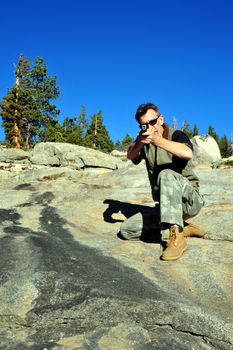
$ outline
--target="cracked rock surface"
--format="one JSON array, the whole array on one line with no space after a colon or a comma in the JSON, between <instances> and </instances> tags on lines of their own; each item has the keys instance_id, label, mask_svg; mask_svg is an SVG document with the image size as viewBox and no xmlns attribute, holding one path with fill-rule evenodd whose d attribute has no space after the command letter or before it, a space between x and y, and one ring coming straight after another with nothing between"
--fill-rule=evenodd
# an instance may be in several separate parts
<instances>
[{"instance_id":1,"label":"cracked rock surface","mask_svg":"<svg viewBox=\"0 0 233 350\"><path fill-rule=\"evenodd\" d=\"M130 242L119 239L117 235L122 221L144 208L153 205L145 168L130 166L107 173L84 172L66 173L59 177L48 176L36 178L21 175L18 179L5 180L1 181L0 234L0 350L41 350L45 349L64 350L160 350L164 349L191 350L233 349L233 194L233 169L220 170L196 169L201 181L201 191L205 197L206 205L198 216L190 220L206 230L205 238L188 238L189 248L180 260L171 262L161 261L162 245L157 241L146 241ZM166 230L161 235L162 240L166 240Z\"/></svg>"}]
</instances>

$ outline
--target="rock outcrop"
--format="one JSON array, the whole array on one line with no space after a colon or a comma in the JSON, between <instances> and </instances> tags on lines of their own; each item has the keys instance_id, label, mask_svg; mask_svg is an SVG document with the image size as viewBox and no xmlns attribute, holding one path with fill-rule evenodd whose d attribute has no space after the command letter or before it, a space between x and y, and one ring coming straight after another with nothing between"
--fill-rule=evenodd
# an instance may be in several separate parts
<instances>
[{"instance_id":1,"label":"rock outcrop","mask_svg":"<svg viewBox=\"0 0 233 350\"><path fill-rule=\"evenodd\" d=\"M49 178L56 178L64 176L71 178L77 178L77 170L81 170L86 172L103 173L124 167L125 167L127 162L110 155L99 151L67 143L55 143L50 142L46 143L37 143L31 152L26 152L22 150L1 148L0 151L0 178L7 180L15 179L22 180L23 178L27 178L31 180Z\"/></svg>"},{"instance_id":2,"label":"rock outcrop","mask_svg":"<svg viewBox=\"0 0 233 350\"><path fill-rule=\"evenodd\" d=\"M18 172L18 176L5 178L1 171L0 249L0 350L40 350L45 349L64 350L115 349L136 350L161 349L198 350L233 350L233 279L233 234L232 223L233 201L232 187L233 169L196 169L201 181L201 189L207 203L200 214L191 220L203 227L207 231L204 239L188 238L189 249L179 261L167 262L159 260L167 231L157 232L154 240L131 242L120 240L117 235L123 220L153 204L146 172L144 165L129 166L103 173L78 170L75 164L71 170L63 165L48 169L43 165L43 172L60 169L60 176L41 176L40 168ZM49 155L55 163L54 156L61 163L65 161L77 164L77 158L70 155L74 150L67 150L68 155L63 157L58 147ZM79 158L87 165L89 159L80 154ZM30 154L29 159L35 159L35 154Z\"/></svg>"},{"instance_id":3,"label":"rock outcrop","mask_svg":"<svg viewBox=\"0 0 233 350\"><path fill-rule=\"evenodd\" d=\"M110 169L114 170L118 168L118 164L120 164L120 161L118 161L113 157L102 152L71 144L67 143L53 143L40 143L35 146L32 153L30 160L32 164L47 165L63 166L68 167L74 169L81 169L87 167L98 167Z\"/></svg>"}]
</instances>

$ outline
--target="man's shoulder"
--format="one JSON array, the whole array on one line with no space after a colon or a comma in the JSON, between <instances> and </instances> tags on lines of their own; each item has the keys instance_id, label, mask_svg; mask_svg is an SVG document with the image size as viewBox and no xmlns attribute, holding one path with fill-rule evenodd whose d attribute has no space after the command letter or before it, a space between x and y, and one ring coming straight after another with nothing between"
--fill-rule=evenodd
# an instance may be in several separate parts
<instances>
[{"instance_id":1,"label":"man's shoulder","mask_svg":"<svg viewBox=\"0 0 233 350\"><path fill-rule=\"evenodd\" d=\"M186 133L179 129L172 129L171 127L173 137L177 137L185 135L187 137L188 137Z\"/></svg>"},{"instance_id":2,"label":"man's shoulder","mask_svg":"<svg viewBox=\"0 0 233 350\"><path fill-rule=\"evenodd\" d=\"M174 130L172 134L172 136L171 140L173 141L187 144L191 149L193 149L193 145L190 139L187 135L186 133L181 130Z\"/></svg>"}]
</instances>

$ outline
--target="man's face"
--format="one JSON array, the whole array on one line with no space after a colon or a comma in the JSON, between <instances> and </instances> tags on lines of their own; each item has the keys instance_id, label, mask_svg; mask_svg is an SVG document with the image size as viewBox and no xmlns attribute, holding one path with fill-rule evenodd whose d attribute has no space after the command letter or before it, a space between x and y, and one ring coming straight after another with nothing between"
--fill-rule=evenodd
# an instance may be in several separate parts
<instances>
[{"instance_id":1,"label":"man's face","mask_svg":"<svg viewBox=\"0 0 233 350\"><path fill-rule=\"evenodd\" d=\"M139 118L139 124L141 128L141 125L146 124L149 131L154 129L160 132L161 126L163 123L163 117L161 114L158 118L158 115L153 109L149 109L144 115Z\"/></svg>"}]
</instances>

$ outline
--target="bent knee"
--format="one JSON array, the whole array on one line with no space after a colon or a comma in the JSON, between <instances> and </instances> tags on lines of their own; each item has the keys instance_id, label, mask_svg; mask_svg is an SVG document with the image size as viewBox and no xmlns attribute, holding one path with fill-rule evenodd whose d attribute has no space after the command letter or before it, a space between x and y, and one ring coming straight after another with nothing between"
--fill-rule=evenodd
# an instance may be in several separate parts
<instances>
[{"instance_id":1,"label":"bent knee","mask_svg":"<svg viewBox=\"0 0 233 350\"><path fill-rule=\"evenodd\" d=\"M177 173L173 170L169 169L165 169L161 171L158 176L158 181L160 181L162 179L170 179L176 177Z\"/></svg>"},{"instance_id":2,"label":"bent knee","mask_svg":"<svg viewBox=\"0 0 233 350\"><path fill-rule=\"evenodd\" d=\"M126 240L139 240L141 236L141 232L130 231L124 230L121 229L118 235L119 238Z\"/></svg>"}]
</instances>

